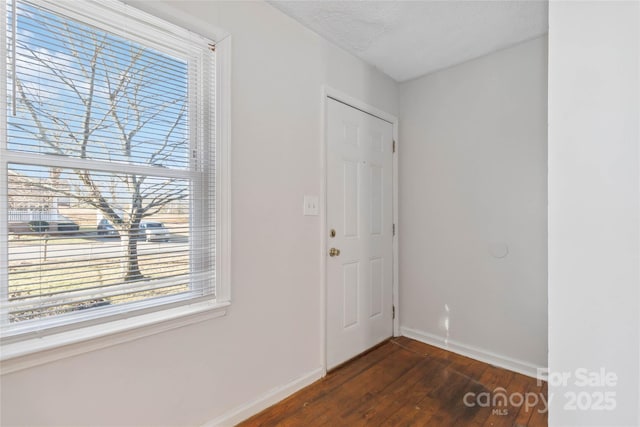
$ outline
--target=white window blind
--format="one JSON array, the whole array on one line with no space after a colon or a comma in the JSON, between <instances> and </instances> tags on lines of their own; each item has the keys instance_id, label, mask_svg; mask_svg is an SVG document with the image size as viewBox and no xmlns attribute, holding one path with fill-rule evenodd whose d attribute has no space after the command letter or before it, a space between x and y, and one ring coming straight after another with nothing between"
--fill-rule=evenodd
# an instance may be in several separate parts
<instances>
[{"instance_id":1,"label":"white window blind","mask_svg":"<svg viewBox=\"0 0 640 427\"><path fill-rule=\"evenodd\" d=\"M126 14L127 6L114 2L99 3L55 2L8 0L3 48L6 60L5 79L0 201L5 208L0 218L3 229L1 309L3 338L22 335L77 323L215 297L216 271L216 217L214 120L215 54L211 42L172 26L139 21Z\"/></svg>"}]
</instances>

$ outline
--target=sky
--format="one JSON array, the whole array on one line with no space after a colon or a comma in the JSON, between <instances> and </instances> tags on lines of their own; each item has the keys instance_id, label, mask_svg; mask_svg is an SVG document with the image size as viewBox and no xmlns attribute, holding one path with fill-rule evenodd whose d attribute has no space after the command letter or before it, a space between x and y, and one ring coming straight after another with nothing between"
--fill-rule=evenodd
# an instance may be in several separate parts
<instances>
[{"instance_id":1,"label":"sky","mask_svg":"<svg viewBox=\"0 0 640 427\"><path fill-rule=\"evenodd\" d=\"M16 90L14 90L12 71L8 72L8 149L36 154L54 154L69 157L157 167L159 176L163 174L159 168L187 170L191 167L189 139L189 112L188 62L99 29L76 22L20 1L17 5L17 25L14 32L11 15L7 21L10 60L15 59ZM106 197L123 208L131 202L133 174L90 172L93 180ZM188 189L189 181L150 176L134 178L143 181L141 193L149 198L165 193ZM60 179L80 197L88 196L87 190L71 168L60 170ZM48 179L52 173L50 168L25 165L9 165L13 171L35 178ZM12 50L12 33L16 35L14 56ZM16 115L12 112L14 99L16 103Z\"/></svg>"}]
</instances>

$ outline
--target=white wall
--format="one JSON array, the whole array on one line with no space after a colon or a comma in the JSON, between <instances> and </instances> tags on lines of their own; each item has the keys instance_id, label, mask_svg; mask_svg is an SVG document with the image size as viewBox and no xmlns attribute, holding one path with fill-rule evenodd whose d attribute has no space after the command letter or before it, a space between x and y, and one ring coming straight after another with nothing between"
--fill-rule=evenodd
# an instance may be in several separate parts
<instances>
[{"instance_id":1,"label":"white wall","mask_svg":"<svg viewBox=\"0 0 640 427\"><path fill-rule=\"evenodd\" d=\"M142 8L206 32L208 24L226 29L233 36L232 107L232 253L233 303L228 316L2 376L1 425L196 425L206 422L321 367L320 217L302 217L303 194L319 194L321 177L321 85L327 84L393 114L397 114L397 84L376 70L320 38L264 2L180 2L179 9L168 10L175 2L135 2Z\"/></svg>"},{"instance_id":2,"label":"white wall","mask_svg":"<svg viewBox=\"0 0 640 427\"><path fill-rule=\"evenodd\" d=\"M636 2L610 2L551 2L549 41L549 365L552 375L568 374L567 387L551 385L552 403L549 422L551 426L639 425L639 319L640 253L639 249L640 193L639 173L640 55L640 4ZM570 401L564 393L583 393L582 400L587 409L603 392L615 392L616 410L574 410L564 408ZM579 387L575 371L580 368L598 372L602 368L618 376L617 384L609 387Z\"/></svg>"},{"instance_id":3,"label":"white wall","mask_svg":"<svg viewBox=\"0 0 640 427\"><path fill-rule=\"evenodd\" d=\"M401 122L400 129L400 317L402 333L514 369L535 374L535 366L547 366L547 225L546 221L547 185L547 38L541 37L400 85Z\"/></svg>"}]
</instances>

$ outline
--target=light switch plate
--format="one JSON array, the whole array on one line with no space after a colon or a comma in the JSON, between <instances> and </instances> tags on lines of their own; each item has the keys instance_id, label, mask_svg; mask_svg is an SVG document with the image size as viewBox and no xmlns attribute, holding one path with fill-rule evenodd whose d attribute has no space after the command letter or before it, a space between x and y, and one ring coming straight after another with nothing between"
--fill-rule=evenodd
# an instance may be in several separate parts
<instances>
[{"instance_id":1,"label":"light switch plate","mask_svg":"<svg viewBox=\"0 0 640 427\"><path fill-rule=\"evenodd\" d=\"M305 195L304 200L303 215L308 216L315 216L319 215L319 201L318 196Z\"/></svg>"}]
</instances>

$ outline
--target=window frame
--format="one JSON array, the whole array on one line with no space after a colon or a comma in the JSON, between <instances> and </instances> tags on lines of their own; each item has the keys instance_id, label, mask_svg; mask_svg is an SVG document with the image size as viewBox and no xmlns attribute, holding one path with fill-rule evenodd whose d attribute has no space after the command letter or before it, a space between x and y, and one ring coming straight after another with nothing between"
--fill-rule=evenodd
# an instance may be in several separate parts
<instances>
[{"instance_id":1,"label":"window frame","mask_svg":"<svg viewBox=\"0 0 640 427\"><path fill-rule=\"evenodd\" d=\"M44 330L9 336L1 341L0 359L3 372L16 370L149 335L208 319L225 315L231 301L230 282L230 99L230 35L215 40L216 58L214 62L215 118L212 135L215 140L215 213L216 219L215 296L167 299L164 304L141 304L137 307L100 317L89 315L79 321L56 326L56 316L42 322L52 325ZM189 42L196 52L213 41L116 0L57 1L53 0L36 0L40 4L54 12L113 33L147 46L162 47L161 51L183 58L187 56L173 47L178 42L182 48ZM0 298L7 299L8 253L8 206L0 208L0 276L3 282L0 287ZM7 60L6 49L7 35L4 30L0 36L2 53L0 60L0 95L3 111L0 115L0 129L7 129ZM0 199L8 202L7 170L0 172ZM4 20L7 15L7 2L0 2L0 13ZM18 157L12 152L10 159L3 159L3 166ZM65 163L72 164L74 159L65 159ZM32 157L26 163L35 164ZM0 154L6 153L3 145Z\"/></svg>"}]
</instances>

